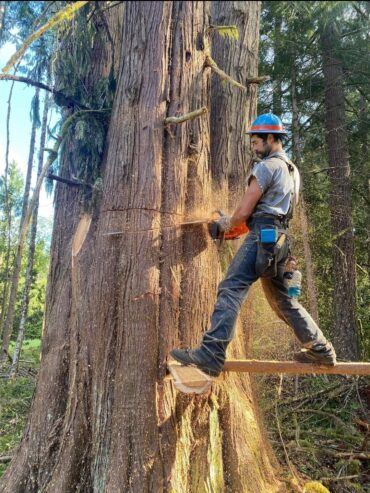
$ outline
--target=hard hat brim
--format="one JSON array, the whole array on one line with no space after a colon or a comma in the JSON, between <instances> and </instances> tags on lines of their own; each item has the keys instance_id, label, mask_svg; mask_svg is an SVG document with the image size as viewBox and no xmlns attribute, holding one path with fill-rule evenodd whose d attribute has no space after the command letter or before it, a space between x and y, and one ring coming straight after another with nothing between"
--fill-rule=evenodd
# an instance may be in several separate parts
<instances>
[{"instance_id":1,"label":"hard hat brim","mask_svg":"<svg viewBox=\"0 0 370 493\"><path fill-rule=\"evenodd\" d=\"M253 130L249 130L246 132L245 133L250 135L251 134L273 134L288 135L288 132L285 130L259 130L255 129Z\"/></svg>"},{"instance_id":2,"label":"hard hat brim","mask_svg":"<svg viewBox=\"0 0 370 493\"><path fill-rule=\"evenodd\" d=\"M283 130L275 131L277 130L249 130L251 131L247 131L246 134L273 134L288 135L287 131Z\"/></svg>"}]
</instances>

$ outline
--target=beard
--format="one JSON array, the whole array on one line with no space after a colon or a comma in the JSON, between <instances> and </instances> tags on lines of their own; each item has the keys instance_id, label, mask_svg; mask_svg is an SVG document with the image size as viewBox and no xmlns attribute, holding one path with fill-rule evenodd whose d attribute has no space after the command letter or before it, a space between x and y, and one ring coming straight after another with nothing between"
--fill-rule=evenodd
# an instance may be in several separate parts
<instances>
[{"instance_id":1,"label":"beard","mask_svg":"<svg viewBox=\"0 0 370 493\"><path fill-rule=\"evenodd\" d=\"M271 146L266 142L265 144L264 142L263 150L259 151L256 151L255 153L259 158L263 159L267 157L270 154L271 150Z\"/></svg>"}]
</instances>

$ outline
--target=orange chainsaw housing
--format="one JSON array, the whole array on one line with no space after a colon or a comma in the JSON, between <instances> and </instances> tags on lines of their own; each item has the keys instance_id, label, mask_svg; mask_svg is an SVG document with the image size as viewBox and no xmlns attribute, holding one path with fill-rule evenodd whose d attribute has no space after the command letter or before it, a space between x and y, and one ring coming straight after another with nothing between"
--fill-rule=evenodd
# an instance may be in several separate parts
<instances>
[{"instance_id":1,"label":"orange chainsaw housing","mask_svg":"<svg viewBox=\"0 0 370 493\"><path fill-rule=\"evenodd\" d=\"M245 234L249 232L249 229L246 224L243 224L234 228L228 232L224 233L224 238L225 240L229 240L236 239Z\"/></svg>"}]
</instances>

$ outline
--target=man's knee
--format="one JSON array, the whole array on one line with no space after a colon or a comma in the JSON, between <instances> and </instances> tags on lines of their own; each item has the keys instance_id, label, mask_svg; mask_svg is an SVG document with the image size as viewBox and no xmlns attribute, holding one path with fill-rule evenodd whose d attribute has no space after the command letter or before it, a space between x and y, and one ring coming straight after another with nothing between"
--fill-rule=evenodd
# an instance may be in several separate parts
<instances>
[{"instance_id":1,"label":"man's knee","mask_svg":"<svg viewBox=\"0 0 370 493\"><path fill-rule=\"evenodd\" d=\"M235 287L229 286L224 285L224 286L220 285L218 290L218 294L216 304L216 308L222 309L224 310L228 309L239 310L244 299L245 295L241 290Z\"/></svg>"}]
</instances>

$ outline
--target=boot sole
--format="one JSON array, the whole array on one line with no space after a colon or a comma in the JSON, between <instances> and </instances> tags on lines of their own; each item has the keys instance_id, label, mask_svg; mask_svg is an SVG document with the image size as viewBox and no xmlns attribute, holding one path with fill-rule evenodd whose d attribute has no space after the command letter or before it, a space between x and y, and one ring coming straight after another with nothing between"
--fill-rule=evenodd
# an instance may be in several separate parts
<instances>
[{"instance_id":1,"label":"boot sole","mask_svg":"<svg viewBox=\"0 0 370 493\"><path fill-rule=\"evenodd\" d=\"M316 359L304 358L295 358L293 359L297 362L308 364L312 364L320 366L325 366L334 367L336 364L336 360L335 362L329 361L324 361Z\"/></svg>"}]
</instances>

